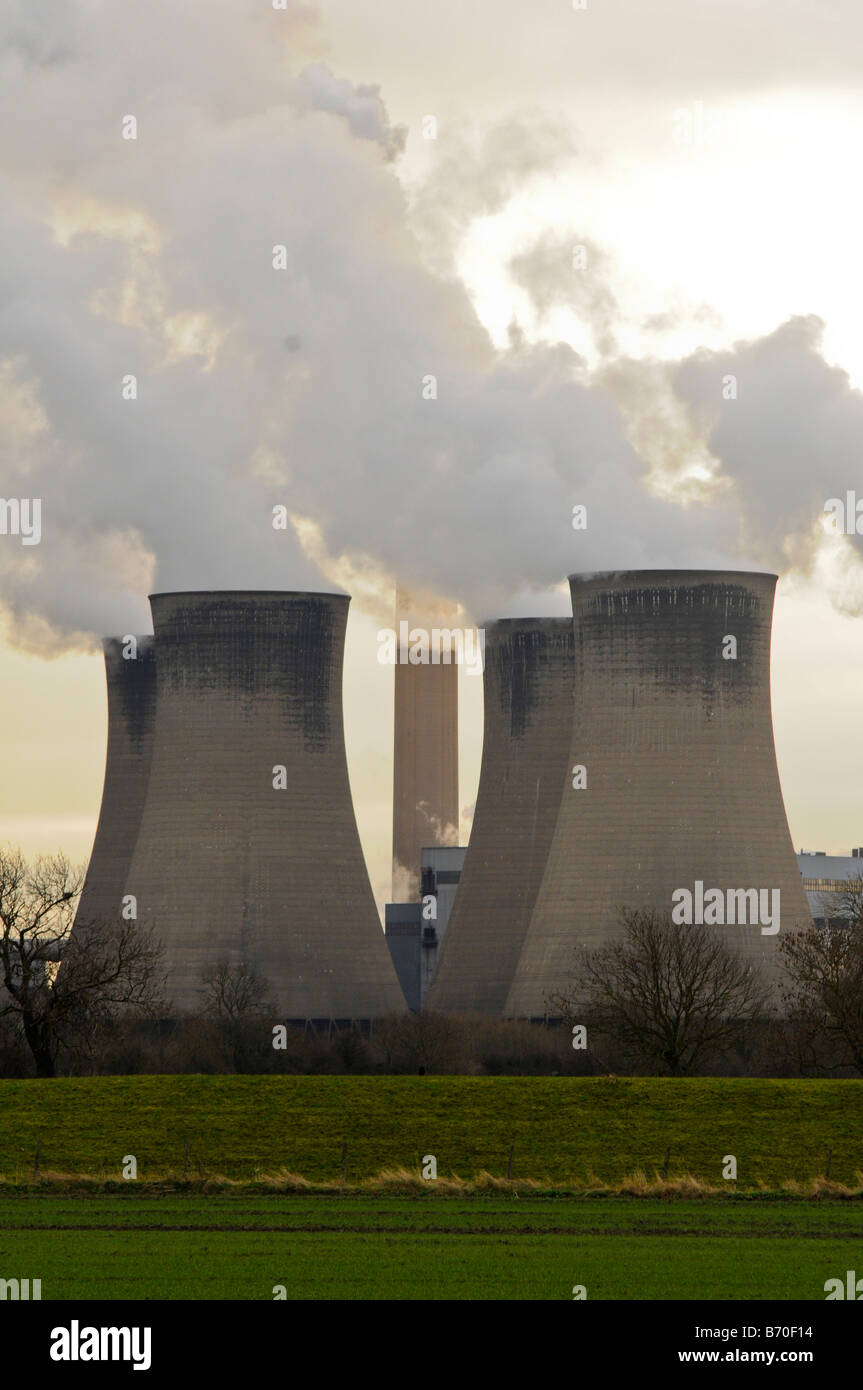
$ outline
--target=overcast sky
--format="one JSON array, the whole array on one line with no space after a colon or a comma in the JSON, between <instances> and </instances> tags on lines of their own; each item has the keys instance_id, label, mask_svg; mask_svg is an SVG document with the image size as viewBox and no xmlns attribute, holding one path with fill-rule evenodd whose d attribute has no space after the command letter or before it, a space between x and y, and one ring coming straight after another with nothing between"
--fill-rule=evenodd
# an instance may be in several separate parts
<instances>
[{"instance_id":1,"label":"overcast sky","mask_svg":"<svg viewBox=\"0 0 863 1390\"><path fill-rule=\"evenodd\" d=\"M461 604L469 617L565 610L561 581L568 571L657 565L767 567L781 574L774 645L774 700L780 768L794 843L840 852L863 841L858 723L863 689L861 538L824 535L824 502L863 485L863 357L859 276L862 8L832 0L587 1L513 0L321 0L276 11L268 1L7 0L0 14L0 425L4 496L44 499L40 546L0 536L0 585L7 629L0 664L4 777L0 791L0 839L86 855L99 806L105 705L97 637L147 628L146 594L157 588L247 587L342 588L354 593L345 688L349 754L358 817L379 902L388 892L391 808L391 671L377 666L375 637L399 581ZM478 682L463 678L461 805L475 799L481 716ZM272 530L272 506L287 505L295 524ZM588 506L588 530L572 532L573 504ZM121 138L126 116L136 116L136 140ZM273 246L285 246L285 270L273 268ZM130 373L138 398L122 397Z\"/></svg>"}]
</instances>

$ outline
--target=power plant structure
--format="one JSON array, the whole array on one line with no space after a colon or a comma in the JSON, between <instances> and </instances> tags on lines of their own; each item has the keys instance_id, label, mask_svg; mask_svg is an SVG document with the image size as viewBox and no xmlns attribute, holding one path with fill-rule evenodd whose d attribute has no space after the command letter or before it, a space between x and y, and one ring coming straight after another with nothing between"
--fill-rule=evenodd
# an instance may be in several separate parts
<instances>
[{"instance_id":1,"label":"power plant structure","mask_svg":"<svg viewBox=\"0 0 863 1390\"><path fill-rule=\"evenodd\" d=\"M570 618L503 619L485 625L484 730L481 770L473 825L462 875L426 1004L430 1010L448 1013L482 1012L499 1016L504 1012L543 874L556 823L566 776L573 720L574 631Z\"/></svg>"},{"instance_id":2,"label":"power plant structure","mask_svg":"<svg viewBox=\"0 0 863 1390\"><path fill-rule=\"evenodd\" d=\"M454 653L444 644L449 660L412 664L401 637L403 628L409 633L421 609L402 591L397 592L396 613L399 636L399 651L395 669L394 708L393 899L403 901L419 894L421 854L423 847L455 843L459 821L458 782L458 668Z\"/></svg>"},{"instance_id":3,"label":"power plant structure","mask_svg":"<svg viewBox=\"0 0 863 1390\"><path fill-rule=\"evenodd\" d=\"M473 831L465 860L449 834L458 814L457 664L397 662L394 739L394 868L417 877L412 902L387 905L390 949L381 930L359 838L348 777L342 710L342 667L349 598L343 594L260 591L165 593L151 596L155 637L107 638L108 743L102 807L75 928L133 917L163 943L170 1004L183 1011L201 1008L206 974L223 965L255 971L278 1019L331 1024L404 1012L403 976L411 1008L529 1018L554 1016L554 996L578 990L577 948L596 948L621 939L623 910L650 909L717 928L751 962L775 980L780 933L811 922L804 884L789 835L776 763L770 701L770 640L776 575L752 572L655 570L570 577L573 618L505 619L485 627L483 758ZM426 889L444 911L437 924L425 916Z\"/></svg>"},{"instance_id":4,"label":"power plant structure","mask_svg":"<svg viewBox=\"0 0 863 1390\"><path fill-rule=\"evenodd\" d=\"M712 926L774 982L779 932L809 926L811 919L787 824L775 756L770 697L770 643L776 575L750 572L650 570L571 577L574 641L574 714L565 788L545 870L505 1009L507 1016L540 1018L554 1013L553 996L577 988L576 948L599 948L622 937L621 909L657 909L683 921L689 894L690 920ZM455 919L450 925L450 946L455 942Z\"/></svg>"},{"instance_id":5,"label":"power plant structure","mask_svg":"<svg viewBox=\"0 0 863 1390\"><path fill-rule=\"evenodd\" d=\"M121 921L122 901L145 801L151 763L156 696L156 670L154 642L151 636L106 637L102 643L107 684L108 728L105 774L99 820L76 917L76 927L98 928Z\"/></svg>"},{"instance_id":6,"label":"power plant structure","mask_svg":"<svg viewBox=\"0 0 863 1390\"><path fill-rule=\"evenodd\" d=\"M797 861L812 918L817 926L845 923L853 913L863 879L863 847L857 846L851 849L850 855L828 855L823 851L798 851Z\"/></svg>"},{"instance_id":7,"label":"power plant structure","mask_svg":"<svg viewBox=\"0 0 863 1390\"><path fill-rule=\"evenodd\" d=\"M421 900L385 904L385 935L388 948L409 1009L416 1013L422 1008L436 972L438 957L446 932L453 904L457 896L466 850L460 846L432 846L423 848L421 855Z\"/></svg>"},{"instance_id":8,"label":"power plant structure","mask_svg":"<svg viewBox=\"0 0 863 1390\"><path fill-rule=\"evenodd\" d=\"M151 596L156 651L157 699L151 769L141 823L125 889L135 900L138 922L163 942L172 1005L188 1011L201 1007L204 972L220 965L249 968L260 977L280 1019L327 1022L367 1019L404 1011L405 1006L380 926L356 824L347 769L342 710L342 666L349 597L331 593L235 591L162 593Z\"/></svg>"}]
</instances>

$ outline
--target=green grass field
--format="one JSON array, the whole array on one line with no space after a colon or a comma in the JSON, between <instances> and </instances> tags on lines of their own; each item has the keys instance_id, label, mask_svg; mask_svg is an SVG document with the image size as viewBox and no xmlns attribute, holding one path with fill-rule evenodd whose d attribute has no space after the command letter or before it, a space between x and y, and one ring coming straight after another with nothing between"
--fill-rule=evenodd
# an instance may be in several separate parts
<instances>
[{"instance_id":1,"label":"green grass field","mask_svg":"<svg viewBox=\"0 0 863 1390\"><path fill-rule=\"evenodd\" d=\"M489 1077L320 1077L171 1076L0 1081L0 1178L24 1180L32 1171L38 1141L41 1170L119 1175L124 1155L136 1155L139 1179L182 1170L188 1141L191 1173L212 1172L239 1179L287 1170L318 1182L339 1178L345 1142L349 1184L399 1166L418 1171L423 1155L435 1154L439 1175L504 1174L513 1145L513 1178L532 1178L557 1184L616 1183L638 1169L654 1174L670 1148L669 1175L689 1173L705 1183L721 1184L723 1155L735 1155L739 1186L777 1186L792 1179L804 1183L823 1173L830 1148L832 1179L852 1186L863 1168L863 1081Z\"/></svg>"},{"instance_id":2,"label":"green grass field","mask_svg":"<svg viewBox=\"0 0 863 1390\"><path fill-rule=\"evenodd\" d=\"M632 1198L456 1198L139 1197L125 1194L117 1197L0 1197L0 1273L42 1279L42 1299L274 1299L274 1286L283 1285L288 1299L509 1300L571 1300L575 1284L585 1288L588 1299L824 1299L824 1281L863 1267L863 1225L859 1203L742 1199L667 1202Z\"/></svg>"},{"instance_id":3,"label":"green grass field","mask_svg":"<svg viewBox=\"0 0 863 1390\"><path fill-rule=\"evenodd\" d=\"M289 1299L571 1299L574 1285L584 1285L589 1299L824 1299L824 1281L863 1267L863 1199L821 1200L779 1193L784 1183L808 1189L825 1171L829 1149L833 1183L860 1192L863 1163L863 1082L447 1077L171 1077L0 1081L0 1278L40 1278L43 1299L272 1299L279 1284ZM585 1189L616 1186L640 1171L632 1190L646 1193L668 1150L668 1196L585 1195ZM280 1175L295 1173L316 1184L341 1182L343 1144L347 1144L346 1187L308 1196ZM421 1181L418 1172L427 1153L437 1159L438 1183ZM738 1183L722 1182L723 1157L732 1153L738 1161ZM119 1181L125 1156L137 1158L138 1182ZM513 1145L512 1185L483 1183L484 1171L503 1179ZM108 1181L112 1190L86 1191L74 1173ZM693 1199L684 1174L719 1193ZM222 1192L213 1175L260 1186ZM467 1192L446 1183L453 1177L480 1181ZM386 1184L359 1188L383 1172L397 1172ZM41 1157L38 1181L33 1174L37 1143ZM188 1183L181 1176L189 1143ZM530 1181L557 1190L538 1194Z\"/></svg>"}]
</instances>

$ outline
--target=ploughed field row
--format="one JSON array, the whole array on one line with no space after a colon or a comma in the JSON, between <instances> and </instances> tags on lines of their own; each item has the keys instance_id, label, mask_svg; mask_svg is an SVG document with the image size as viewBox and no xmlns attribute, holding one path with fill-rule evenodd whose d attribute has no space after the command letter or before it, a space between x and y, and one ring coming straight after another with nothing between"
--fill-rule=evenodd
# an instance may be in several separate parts
<instances>
[{"instance_id":1,"label":"ploughed field row","mask_svg":"<svg viewBox=\"0 0 863 1390\"><path fill-rule=\"evenodd\" d=\"M572 1299L574 1289L582 1286L588 1299L825 1299L825 1283L863 1265L860 1202L743 1199L682 1201L612 1198L508 1198L438 1199L346 1197L51 1197L39 1195L0 1198L0 1249L4 1266L40 1279L42 1300L117 1299Z\"/></svg>"},{"instance_id":2,"label":"ploughed field row","mask_svg":"<svg viewBox=\"0 0 863 1390\"><path fill-rule=\"evenodd\" d=\"M34 1193L0 1197L0 1230L6 1236L15 1231L101 1230L314 1231L379 1231L469 1234L473 1233L655 1235L735 1235L742 1238L772 1236L842 1237L863 1238L863 1201L838 1202L788 1198L660 1199L615 1196L605 1197L487 1197L423 1199L349 1194L341 1197L182 1195L136 1197L101 1193L93 1196L46 1196Z\"/></svg>"}]
</instances>

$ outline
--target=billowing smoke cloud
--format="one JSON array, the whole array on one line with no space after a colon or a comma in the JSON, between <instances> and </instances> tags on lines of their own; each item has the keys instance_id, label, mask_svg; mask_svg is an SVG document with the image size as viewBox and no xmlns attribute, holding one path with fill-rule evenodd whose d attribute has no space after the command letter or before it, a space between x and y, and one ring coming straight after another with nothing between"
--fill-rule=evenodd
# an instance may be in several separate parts
<instances>
[{"instance_id":1,"label":"billowing smoke cloud","mask_svg":"<svg viewBox=\"0 0 863 1390\"><path fill-rule=\"evenodd\" d=\"M564 237L545 232L531 247L514 257L509 264L514 282L526 291L538 315L542 317L565 304L589 330L594 350L602 358L614 355L617 350L616 327L620 317L620 310L609 284L607 254L588 238Z\"/></svg>"},{"instance_id":2,"label":"billowing smoke cloud","mask_svg":"<svg viewBox=\"0 0 863 1390\"><path fill-rule=\"evenodd\" d=\"M485 140L471 189L447 183L447 152L427 192L422 251L411 222L393 162L404 142L374 86L352 86L324 67L313 12L296 2L285 11L223 3L21 0L0 17L0 122L19 133L0 157L0 313L3 347L0 392L5 497L41 497L43 541L30 549L0 537L1 590L20 641L77 642L90 633L144 629L148 589L225 587L332 588L342 562L461 601L475 617L504 611L510 596L553 586L569 571L661 564L725 564L751 541L756 562L766 548L739 422L708 416L710 364L694 359L674 377L677 407L707 432L735 488L712 487L710 508L663 494L632 405L633 370L591 379L583 360L566 345L493 349L451 267L453 241L469 216L503 204L519 178L572 152L569 136L542 120L500 129ZM556 248L544 242L517 262L514 273L549 307ZM614 346L613 299L596 283L578 310L593 315L603 350ZM770 364L769 348L736 348L747 393ZM304 529L274 530L273 508L282 505ZM587 507L587 530L572 529L575 505ZM752 525L741 526L736 504L751 506ZM770 549L781 543L782 521L773 518ZM137 122L137 139L121 138L129 116ZM820 385L810 342L809 384ZM429 239L439 247L438 266L429 263ZM856 416L848 406L849 450ZM806 471L802 444L793 467Z\"/></svg>"},{"instance_id":3,"label":"billowing smoke cloud","mask_svg":"<svg viewBox=\"0 0 863 1390\"><path fill-rule=\"evenodd\" d=\"M353 86L346 80L336 78L324 64L311 64L301 72L293 87L293 96L297 104L313 111L330 111L345 118L352 133L359 137L377 142L392 159L403 150L408 129L404 126L392 127L389 123L378 86L364 85Z\"/></svg>"},{"instance_id":4,"label":"billowing smoke cloud","mask_svg":"<svg viewBox=\"0 0 863 1390\"><path fill-rule=\"evenodd\" d=\"M454 274L460 240L474 219L500 213L514 194L520 191L533 179L565 167L576 156L577 148L573 132L562 120L543 112L524 111L478 134L451 128L440 142L434 166L421 185L412 191L410 211L411 225L422 242L425 261L442 274Z\"/></svg>"},{"instance_id":5,"label":"billowing smoke cloud","mask_svg":"<svg viewBox=\"0 0 863 1390\"><path fill-rule=\"evenodd\" d=\"M737 519L737 551L782 574L793 570L805 578L819 565L819 577L837 608L854 613L863 610L863 537L856 528L863 520L849 509L846 498L863 503L859 461L863 452L863 394L852 386L846 371L825 361L821 348L825 323L814 315L793 317L763 337L718 350L701 349L679 362L619 359L604 365L599 375L627 418L629 438L649 463L656 490L672 491L683 501L712 515L718 504ZM832 502L841 504L840 528L834 530Z\"/></svg>"},{"instance_id":6,"label":"billowing smoke cloud","mask_svg":"<svg viewBox=\"0 0 863 1390\"><path fill-rule=\"evenodd\" d=\"M824 361L821 351L824 322L813 316L793 318L760 340L738 343L725 352L698 352L670 370L675 396L685 404L692 422L733 487L741 519L742 543L758 549L773 566L809 568L822 541L826 502L855 489L863 501L860 460L863 455L863 395L852 387L845 371ZM850 531L847 542L863 555L863 537Z\"/></svg>"}]
</instances>

